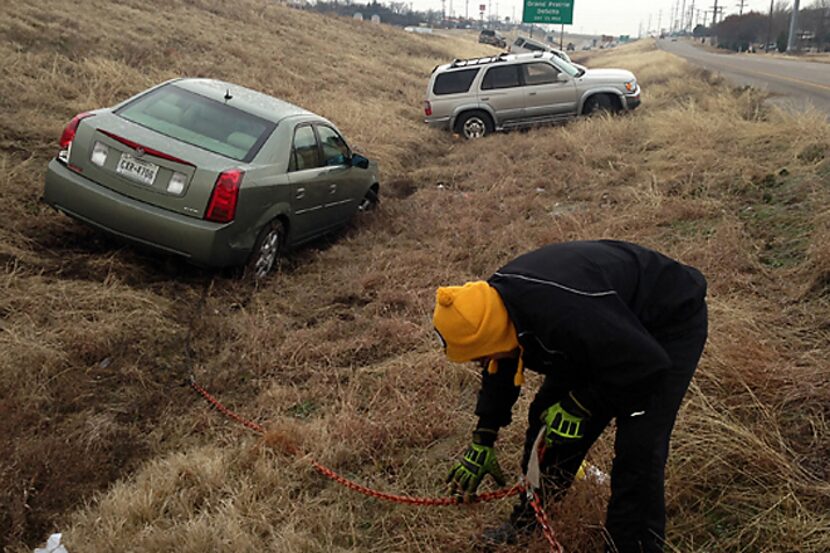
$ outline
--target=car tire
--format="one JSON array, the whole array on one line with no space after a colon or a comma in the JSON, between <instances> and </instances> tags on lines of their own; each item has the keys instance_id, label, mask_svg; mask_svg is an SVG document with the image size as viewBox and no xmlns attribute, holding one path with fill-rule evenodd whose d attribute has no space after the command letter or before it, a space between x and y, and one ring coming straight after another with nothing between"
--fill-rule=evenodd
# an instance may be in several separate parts
<instances>
[{"instance_id":1,"label":"car tire","mask_svg":"<svg viewBox=\"0 0 830 553\"><path fill-rule=\"evenodd\" d=\"M465 138L469 140L483 137L494 132L494 125L492 119L486 112L480 111L470 111L464 113L459 117L455 126L455 130Z\"/></svg>"},{"instance_id":2,"label":"car tire","mask_svg":"<svg viewBox=\"0 0 830 553\"><path fill-rule=\"evenodd\" d=\"M364 197L358 205L358 211L363 213L375 210L378 206L380 201L377 185L373 185L366 193Z\"/></svg>"},{"instance_id":3,"label":"car tire","mask_svg":"<svg viewBox=\"0 0 830 553\"><path fill-rule=\"evenodd\" d=\"M595 94L586 101L583 111L584 114L589 116L602 114L605 113L613 113L616 111L614 102L612 100L607 94Z\"/></svg>"},{"instance_id":4,"label":"car tire","mask_svg":"<svg viewBox=\"0 0 830 553\"><path fill-rule=\"evenodd\" d=\"M283 223L275 219L263 227L256 241L247 265L247 272L252 275L255 279L260 279L264 278L270 274L278 263L279 258L283 251L285 240L285 232Z\"/></svg>"}]
</instances>

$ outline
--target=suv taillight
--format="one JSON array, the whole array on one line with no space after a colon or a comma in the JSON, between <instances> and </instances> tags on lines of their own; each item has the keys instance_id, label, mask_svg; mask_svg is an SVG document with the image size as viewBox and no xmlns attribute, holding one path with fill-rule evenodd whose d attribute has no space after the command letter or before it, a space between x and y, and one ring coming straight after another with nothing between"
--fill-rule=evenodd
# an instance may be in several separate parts
<instances>
[{"instance_id":1,"label":"suv taillight","mask_svg":"<svg viewBox=\"0 0 830 553\"><path fill-rule=\"evenodd\" d=\"M431 103L428 101L424 101L423 105L424 107L424 111L426 116L431 116L433 112L432 111Z\"/></svg>"},{"instance_id":2,"label":"suv taillight","mask_svg":"<svg viewBox=\"0 0 830 553\"><path fill-rule=\"evenodd\" d=\"M94 114L83 112L73 117L69 123L66 126L62 133L59 141L60 149L58 156L60 160L66 163L68 162L71 145L75 137L80 121L85 118L92 116Z\"/></svg>"},{"instance_id":3,"label":"suv taillight","mask_svg":"<svg viewBox=\"0 0 830 553\"><path fill-rule=\"evenodd\" d=\"M233 169L224 172L219 175L215 184L207 210L205 215L205 219L213 222L226 223L234 219L238 196L239 188L244 172L240 169Z\"/></svg>"}]
</instances>

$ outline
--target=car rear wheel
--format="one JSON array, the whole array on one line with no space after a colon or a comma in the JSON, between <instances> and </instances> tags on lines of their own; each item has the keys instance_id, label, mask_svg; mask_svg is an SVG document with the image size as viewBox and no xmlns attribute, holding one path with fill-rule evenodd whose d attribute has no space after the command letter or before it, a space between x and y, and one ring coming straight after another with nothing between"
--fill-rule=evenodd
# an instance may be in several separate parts
<instances>
[{"instance_id":1,"label":"car rear wheel","mask_svg":"<svg viewBox=\"0 0 830 553\"><path fill-rule=\"evenodd\" d=\"M612 113L616 111L614 102L612 100L607 94L595 94L586 101L583 113L587 115L595 115L605 113Z\"/></svg>"},{"instance_id":2,"label":"car rear wheel","mask_svg":"<svg viewBox=\"0 0 830 553\"><path fill-rule=\"evenodd\" d=\"M456 131L467 139L472 139L481 138L493 132L494 128L493 122L487 113L479 111L471 111L461 115L456 125Z\"/></svg>"},{"instance_id":3,"label":"car rear wheel","mask_svg":"<svg viewBox=\"0 0 830 553\"><path fill-rule=\"evenodd\" d=\"M248 264L248 268L255 278L260 279L265 277L270 274L276 265L284 243L285 232L283 224L278 220L274 220L263 228L256 242Z\"/></svg>"}]
</instances>

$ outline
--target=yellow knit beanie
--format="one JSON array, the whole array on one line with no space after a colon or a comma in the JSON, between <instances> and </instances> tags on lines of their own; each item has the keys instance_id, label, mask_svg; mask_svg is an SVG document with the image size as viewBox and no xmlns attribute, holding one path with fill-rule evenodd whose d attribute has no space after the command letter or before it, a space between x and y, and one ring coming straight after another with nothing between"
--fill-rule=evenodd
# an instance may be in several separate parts
<instances>
[{"instance_id":1,"label":"yellow knit beanie","mask_svg":"<svg viewBox=\"0 0 830 553\"><path fill-rule=\"evenodd\" d=\"M451 361L464 362L514 350L519 347L516 332L498 292L485 281L477 281L458 286L440 287L437 291L433 322L434 326L446 344L446 354ZM518 385L522 384L521 358L515 381ZM498 366L492 361L488 370L494 373Z\"/></svg>"}]
</instances>

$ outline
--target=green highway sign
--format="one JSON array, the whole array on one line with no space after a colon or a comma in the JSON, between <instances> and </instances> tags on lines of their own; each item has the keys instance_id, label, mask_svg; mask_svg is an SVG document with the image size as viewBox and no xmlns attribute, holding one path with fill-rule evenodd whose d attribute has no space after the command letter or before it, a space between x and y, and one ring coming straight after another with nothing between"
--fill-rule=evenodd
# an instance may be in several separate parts
<instances>
[{"instance_id":1,"label":"green highway sign","mask_svg":"<svg viewBox=\"0 0 830 553\"><path fill-rule=\"evenodd\" d=\"M523 18L522 21L526 23L567 24L572 24L573 18L573 8L574 0L524 0Z\"/></svg>"}]
</instances>

